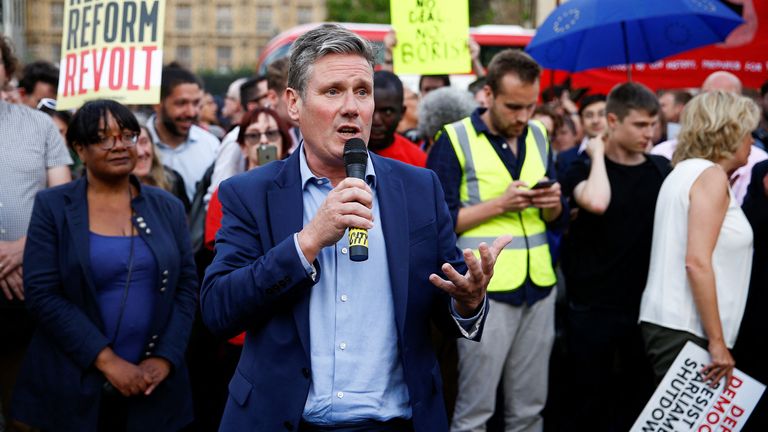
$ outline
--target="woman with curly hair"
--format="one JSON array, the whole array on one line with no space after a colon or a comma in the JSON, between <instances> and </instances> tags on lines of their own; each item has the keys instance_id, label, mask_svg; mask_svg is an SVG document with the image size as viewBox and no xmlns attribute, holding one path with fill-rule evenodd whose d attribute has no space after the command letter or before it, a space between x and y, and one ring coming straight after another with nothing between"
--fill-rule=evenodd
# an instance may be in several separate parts
<instances>
[{"instance_id":1,"label":"woman with curly hair","mask_svg":"<svg viewBox=\"0 0 768 432\"><path fill-rule=\"evenodd\" d=\"M673 157L674 169L662 185L656 206L650 269L640 309L641 329L657 380L661 379L687 341L691 341L708 350L712 361L702 372L714 386L723 376L730 380L735 363L730 351L736 339L746 303L753 251L753 232L732 191L728 180L731 173L746 163L753 140L750 133L758 125L759 107L748 98L718 90L698 95L683 110L678 146Z\"/></svg>"}]
</instances>

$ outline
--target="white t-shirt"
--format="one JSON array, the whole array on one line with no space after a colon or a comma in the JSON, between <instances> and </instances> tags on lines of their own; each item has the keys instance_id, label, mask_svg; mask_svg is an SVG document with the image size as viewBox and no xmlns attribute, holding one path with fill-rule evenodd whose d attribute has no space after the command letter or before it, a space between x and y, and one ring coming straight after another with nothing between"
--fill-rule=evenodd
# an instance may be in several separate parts
<instances>
[{"instance_id":1,"label":"white t-shirt","mask_svg":"<svg viewBox=\"0 0 768 432\"><path fill-rule=\"evenodd\" d=\"M656 205L650 267L646 286L642 298L640 312L640 321L651 323L672 329L686 331L701 337L706 338L693 297L685 266L690 201L689 194L692 186L702 172L715 164L705 159L689 159L679 163L665 180L660 190ZM718 307L725 343L730 349L735 342L743 314L748 292L753 252L753 231L729 187L730 202L712 256L712 263L715 276Z\"/></svg>"}]
</instances>

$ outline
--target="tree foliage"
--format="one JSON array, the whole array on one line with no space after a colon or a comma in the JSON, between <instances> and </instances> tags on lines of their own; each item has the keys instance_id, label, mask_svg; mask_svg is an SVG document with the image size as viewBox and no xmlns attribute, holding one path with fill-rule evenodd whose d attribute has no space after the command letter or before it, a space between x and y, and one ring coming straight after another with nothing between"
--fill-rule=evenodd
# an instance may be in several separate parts
<instances>
[{"instance_id":1,"label":"tree foliage","mask_svg":"<svg viewBox=\"0 0 768 432\"><path fill-rule=\"evenodd\" d=\"M328 15L326 21L345 22L374 23L388 24L391 22L389 0L327 0L326 3Z\"/></svg>"},{"instance_id":2,"label":"tree foliage","mask_svg":"<svg viewBox=\"0 0 768 432\"><path fill-rule=\"evenodd\" d=\"M486 24L508 24L513 23L518 24L530 18L533 2L529 0L469 0L470 25L475 26ZM390 15L390 0L326 0L327 12L327 21L344 22L375 23L389 24L391 22Z\"/></svg>"}]
</instances>

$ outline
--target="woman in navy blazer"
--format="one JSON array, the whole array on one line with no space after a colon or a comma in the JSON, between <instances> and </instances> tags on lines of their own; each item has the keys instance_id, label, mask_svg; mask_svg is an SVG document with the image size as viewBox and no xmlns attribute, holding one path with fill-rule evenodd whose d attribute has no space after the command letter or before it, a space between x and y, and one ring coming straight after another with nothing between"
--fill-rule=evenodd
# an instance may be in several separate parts
<instances>
[{"instance_id":1,"label":"woman in navy blazer","mask_svg":"<svg viewBox=\"0 0 768 432\"><path fill-rule=\"evenodd\" d=\"M13 395L12 416L18 421L43 430L70 431L120 430L127 431L177 431L193 420L189 381L184 356L196 306L197 277L182 203L167 192L141 184L130 174L136 162L136 140L141 129L129 109L113 101L102 100L86 103L75 116L66 136L86 165L86 175L74 182L41 192L36 198L26 244L24 281L27 306L39 323L29 348Z\"/></svg>"}]
</instances>

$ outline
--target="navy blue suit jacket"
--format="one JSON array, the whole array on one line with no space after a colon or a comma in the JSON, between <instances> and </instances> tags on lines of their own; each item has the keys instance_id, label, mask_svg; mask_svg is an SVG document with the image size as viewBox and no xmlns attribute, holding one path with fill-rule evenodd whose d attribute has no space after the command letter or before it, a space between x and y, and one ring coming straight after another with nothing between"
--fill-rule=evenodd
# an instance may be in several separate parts
<instances>
[{"instance_id":1,"label":"navy blue suit jacket","mask_svg":"<svg viewBox=\"0 0 768 432\"><path fill-rule=\"evenodd\" d=\"M301 418L310 386L311 370L309 347L309 302L313 281L306 273L295 247L293 236L303 226L303 203L298 151L288 158L242 174L222 183L219 193L224 215L216 243L216 257L206 273L201 292L202 318L213 332L229 337L247 329L245 342L240 361L229 387L230 394L220 428L224 431L260 430L266 431L295 430ZM416 431L448 430L439 369L430 338L430 318L443 332L458 336L460 332L449 311L449 296L431 284L427 279L432 272L440 274L440 266L447 261L462 272L466 270L461 253L456 247L452 223L439 181L433 172L370 154L377 176L377 193L382 229L385 237L398 337L397 342L411 404ZM314 266L321 271L318 261Z\"/></svg>"},{"instance_id":2,"label":"navy blue suit jacket","mask_svg":"<svg viewBox=\"0 0 768 432\"><path fill-rule=\"evenodd\" d=\"M27 307L39 323L30 345L14 390L12 413L14 418L43 430L74 431L96 430L101 390L105 379L93 364L98 353L110 343L104 334L90 262L88 209L85 178L38 193L35 200L24 255L24 279ZM197 277L182 203L167 192L148 186L141 186L132 178L141 193L133 199L134 225L152 251L158 266L157 288L160 294L154 310L146 311L153 316L145 356L165 357L172 365L172 372L149 397L139 396L131 398L128 431L176 431L192 420L189 380L184 357L196 306ZM137 221L140 216L147 227L142 228Z\"/></svg>"}]
</instances>

